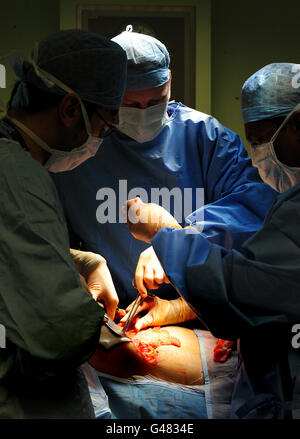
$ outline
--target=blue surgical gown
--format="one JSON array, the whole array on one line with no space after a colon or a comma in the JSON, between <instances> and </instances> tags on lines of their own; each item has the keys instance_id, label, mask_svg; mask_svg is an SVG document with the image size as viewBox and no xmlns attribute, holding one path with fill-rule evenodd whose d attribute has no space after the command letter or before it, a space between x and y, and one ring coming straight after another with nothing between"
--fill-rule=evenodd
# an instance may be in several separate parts
<instances>
[{"instance_id":1,"label":"blue surgical gown","mask_svg":"<svg viewBox=\"0 0 300 439\"><path fill-rule=\"evenodd\" d=\"M232 340L239 339L240 357L239 370L232 403L232 418L278 418L291 416L300 418L300 350L292 347L293 326L300 323L300 236L299 232L300 216L300 183L294 188L279 196L270 210L261 229L244 244L242 253L224 248L211 242L191 227L182 230L165 228L158 232L152 241L153 247L168 277L177 290L182 295L215 337Z\"/></svg>"},{"instance_id":2,"label":"blue surgical gown","mask_svg":"<svg viewBox=\"0 0 300 439\"><path fill-rule=\"evenodd\" d=\"M113 190L107 205L116 207L116 220L118 220L119 204L125 203L129 190L139 187L145 189L148 200L141 195L143 201L150 201L151 188L189 188L193 189L191 208L185 214L188 223L197 224L200 230L203 225L203 207L197 210L196 188L204 188L204 215L205 223L203 234L213 241L221 244L228 248L239 248L246 238L258 230L275 194L271 188L261 182L256 169L251 166L251 161L238 135L222 125L213 117L197 111L178 103L171 103L168 108L169 119L162 131L154 140L144 143L138 143L130 139L121 139L115 134L105 140L95 157L91 158L73 171L55 174L54 178L68 219L72 229L79 237L83 243L83 248L100 254L106 258L120 299L120 306L128 305L136 296L136 290L131 286L140 253L149 245L133 238L124 223L110 223L100 224L97 219L97 211L103 202L99 200L98 189L107 188ZM170 286L165 285L160 288L165 297L174 297L174 290L170 291ZM119 180L126 180L127 190L124 196L119 189ZM170 210L174 214L174 207L171 203ZM115 201L112 194L116 194ZM184 226L184 217L181 222Z\"/></svg>"}]
</instances>

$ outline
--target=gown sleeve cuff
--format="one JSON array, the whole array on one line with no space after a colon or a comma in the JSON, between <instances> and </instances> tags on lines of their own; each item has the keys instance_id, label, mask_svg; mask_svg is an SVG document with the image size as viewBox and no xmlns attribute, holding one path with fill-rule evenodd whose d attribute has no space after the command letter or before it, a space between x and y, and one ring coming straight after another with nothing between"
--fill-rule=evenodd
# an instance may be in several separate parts
<instances>
[{"instance_id":1,"label":"gown sleeve cuff","mask_svg":"<svg viewBox=\"0 0 300 439\"><path fill-rule=\"evenodd\" d=\"M164 228L159 231L152 240L151 243L158 258L168 278L179 294L183 296L186 300L188 297L186 283L186 276L185 274L187 266L193 263L193 259L195 254L197 255L197 263L204 263L210 250L211 245L209 241L200 234L197 230L192 227L187 227L183 229Z\"/></svg>"}]
</instances>

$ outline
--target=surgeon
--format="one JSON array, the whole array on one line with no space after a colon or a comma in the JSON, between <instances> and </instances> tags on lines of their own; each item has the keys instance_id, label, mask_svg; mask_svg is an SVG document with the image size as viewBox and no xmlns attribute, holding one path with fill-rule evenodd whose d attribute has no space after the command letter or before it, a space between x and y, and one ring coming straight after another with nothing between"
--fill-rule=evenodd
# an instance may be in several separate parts
<instances>
[{"instance_id":1,"label":"surgeon","mask_svg":"<svg viewBox=\"0 0 300 439\"><path fill-rule=\"evenodd\" d=\"M119 121L114 132L104 140L103 146L94 157L71 172L55 174L54 178L69 222L83 249L101 254L107 261L119 298L121 307L127 306L135 298L137 293L132 282L140 253L149 246L134 239L128 231L119 210L127 199L139 195L144 202L153 201L153 192L163 189L166 195L177 192L178 196L171 197L170 210L182 226L187 223L196 226L211 241L229 248L239 249L244 241L260 228L263 218L275 195L275 191L263 183L253 167L239 136L224 126L211 116L189 108L178 102L170 102L171 86L170 57L165 45L151 36L133 32L129 26L128 30L112 39L126 51L128 60L126 89L120 110ZM178 297L172 286L160 284L159 295L170 298ZM203 188L203 200L200 192L195 190ZM162 198L161 202L164 206L168 200ZM153 276L149 272L149 283Z\"/></svg>"},{"instance_id":2,"label":"surgeon","mask_svg":"<svg viewBox=\"0 0 300 439\"><path fill-rule=\"evenodd\" d=\"M67 227L62 207L49 171L57 173L73 169L97 153L110 124L115 123L123 94L126 76L126 54L118 45L97 34L76 30L67 30L53 34L41 42L28 60L16 59L13 67L19 78L9 103L6 116L0 121L0 236L0 269L1 273L0 292L0 326L5 329L5 348L0 349L0 418L92 418L94 413L86 382L79 366L90 358L99 347L109 348L129 341L108 329L103 304L115 301L115 290L107 289L104 303L98 304L91 296L87 284L94 288L94 296L97 297L97 282L110 283L104 260L100 255L70 251Z\"/></svg>"},{"instance_id":3,"label":"surgeon","mask_svg":"<svg viewBox=\"0 0 300 439\"><path fill-rule=\"evenodd\" d=\"M251 147L253 164L257 167L262 179L280 194L270 209L260 230L243 245L242 252L227 249L211 242L192 227L182 229L166 211L157 205L143 203L138 198L128 201L128 207L139 206L135 211L141 216L158 220L129 222L130 230L136 238L151 242L152 247L141 255L137 270L140 274L136 279L138 290L145 298L147 281L142 273L146 261L148 269L159 260L164 270L164 274L177 290L181 297L215 336L229 340L238 340L240 362L232 400L231 417L236 418L300 418L300 352L292 342L300 322L300 247L299 232L300 190L300 89L296 74L300 72L300 64L284 63L274 63L264 67L249 78L242 87L242 112L246 135ZM153 326L165 314L165 305L156 300L155 310L148 305L152 313L150 321Z\"/></svg>"}]
</instances>

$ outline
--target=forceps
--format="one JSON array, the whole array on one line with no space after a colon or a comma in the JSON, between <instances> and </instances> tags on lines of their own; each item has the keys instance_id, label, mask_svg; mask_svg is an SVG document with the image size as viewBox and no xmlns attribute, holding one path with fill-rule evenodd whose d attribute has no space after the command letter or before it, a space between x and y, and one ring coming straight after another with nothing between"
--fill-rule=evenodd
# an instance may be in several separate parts
<instances>
[{"instance_id":1,"label":"forceps","mask_svg":"<svg viewBox=\"0 0 300 439\"><path fill-rule=\"evenodd\" d=\"M124 334L131 323L139 306L141 305L144 300L145 299L141 297L139 293L138 293L136 298L131 308L126 322L123 328L123 334ZM147 298L148 297L154 298L155 296L152 292L151 294L148 290ZM136 288L134 279L132 282L132 283L135 288Z\"/></svg>"}]
</instances>

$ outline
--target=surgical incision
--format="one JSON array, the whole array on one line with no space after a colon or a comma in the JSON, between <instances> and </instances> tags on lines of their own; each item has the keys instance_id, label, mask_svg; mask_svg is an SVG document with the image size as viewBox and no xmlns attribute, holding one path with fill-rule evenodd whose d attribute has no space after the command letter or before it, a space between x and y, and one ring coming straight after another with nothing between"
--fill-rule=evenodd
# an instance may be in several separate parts
<instances>
[{"instance_id":1,"label":"surgical incision","mask_svg":"<svg viewBox=\"0 0 300 439\"><path fill-rule=\"evenodd\" d=\"M164 345L172 345L177 347L181 347L181 343L179 339L175 337L170 335L168 331L159 327L154 327L138 331L130 330L125 333L131 339L135 346L138 351L148 363L155 364L157 363L158 354L157 347Z\"/></svg>"},{"instance_id":2,"label":"surgical incision","mask_svg":"<svg viewBox=\"0 0 300 439\"><path fill-rule=\"evenodd\" d=\"M88 362L98 371L116 377L125 378L131 378L137 376L149 376L171 382L188 385L198 385L204 383L204 376L200 352L200 348L197 335L190 329L178 326L165 326L145 329L137 332L131 327L129 331L125 331L132 340L130 343L122 343L109 350L102 349L98 349Z\"/></svg>"}]
</instances>

